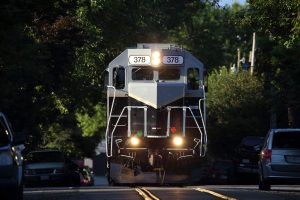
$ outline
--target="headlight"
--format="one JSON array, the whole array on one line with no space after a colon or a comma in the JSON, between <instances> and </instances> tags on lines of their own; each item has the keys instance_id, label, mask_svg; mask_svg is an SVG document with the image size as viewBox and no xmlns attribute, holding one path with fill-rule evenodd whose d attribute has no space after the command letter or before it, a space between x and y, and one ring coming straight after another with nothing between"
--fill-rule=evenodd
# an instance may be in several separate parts
<instances>
[{"instance_id":1,"label":"headlight","mask_svg":"<svg viewBox=\"0 0 300 200\"><path fill-rule=\"evenodd\" d=\"M159 67L159 65L161 62L161 56L159 51L154 51L152 54L152 62L151 62L153 67Z\"/></svg>"},{"instance_id":2,"label":"headlight","mask_svg":"<svg viewBox=\"0 0 300 200\"><path fill-rule=\"evenodd\" d=\"M13 163L13 159L10 151L2 151L4 152L0 152L0 165L3 166L12 165Z\"/></svg>"},{"instance_id":3,"label":"headlight","mask_svg":"<svg viewBox=\"0 0 300 200\"><path fill-rule=\"evenodd\" d=\"M133 146L137 146L139 143L140 142L138 138L136 137L132 137L130 138L130 142Z\"/></svg>"},{"instance_id":4,"label":"headlight","mask_svg":"<svg viewBox=\"0 0 300 200\"><path fill-rule=\"evenodd\" d=\"M173 138L173 142L175 146L181 146L183 143L183 139L184 138L180 137L177 136Z\"/></svg>"}]
</instances>

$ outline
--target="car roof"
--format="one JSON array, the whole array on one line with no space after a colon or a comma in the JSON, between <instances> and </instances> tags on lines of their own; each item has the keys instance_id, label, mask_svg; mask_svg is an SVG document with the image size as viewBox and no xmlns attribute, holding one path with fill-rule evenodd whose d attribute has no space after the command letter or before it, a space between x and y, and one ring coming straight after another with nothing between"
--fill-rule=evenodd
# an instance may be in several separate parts
<instances>
[{"instance_id":1,"label":"car roof","mask_svg":"<svg viewBox=\"0 0 300 200\"><path fill-rule=\"evenodd\" d=\"M300 132L300 129L298 128L280 128L278 129L271 129L271 132L296 132L294 131L299 132Z\"/></svg>"}]
</instances>

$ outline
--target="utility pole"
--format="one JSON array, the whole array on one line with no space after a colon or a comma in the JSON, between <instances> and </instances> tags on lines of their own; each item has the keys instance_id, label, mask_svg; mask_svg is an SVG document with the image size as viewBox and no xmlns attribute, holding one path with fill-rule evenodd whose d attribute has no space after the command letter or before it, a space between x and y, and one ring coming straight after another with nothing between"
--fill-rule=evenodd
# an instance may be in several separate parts
<instances>
[{"instance_id":1,"label":"utility pole","mask_svg":"<svg viewBox=\"0 0 300 200\"><path fill-rule=\"evenodd\" d=\"M255 59L255 53L256 39L256 34L254 31L253 36L252 50L251 53L251 61L250 72L251 76L253 75L253 71Z\"/></svg>"},{"instance_id":2,"label":"utility pole","mask_svg":"<svg viewBox=\"0 0 300 200\"><path fill-rule=\"evenodd\" d=\"M240 66L240 48L237 48L237 72L239 72Z\"/></svg>"}]
</instances>

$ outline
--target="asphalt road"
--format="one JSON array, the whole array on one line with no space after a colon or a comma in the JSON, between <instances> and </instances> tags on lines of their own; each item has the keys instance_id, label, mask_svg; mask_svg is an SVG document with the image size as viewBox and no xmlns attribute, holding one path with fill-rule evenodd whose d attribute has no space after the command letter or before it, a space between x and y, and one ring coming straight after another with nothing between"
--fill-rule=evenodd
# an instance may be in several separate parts
<instances>
[{"instance_id":1,"label":"asphalt road","mask_svg":"<svg viewBox=\"0 0 300 200\"><path fill-rule=\"evenodd\" d=\"M205 200L218 200L222 199L235 200L254 200L300 200L300 186L286 186L288 185L280 186L272 186L272 191L260 191L257 189L257 185L245 185L241 186L231 185L211 185L207 186L200 186L178 187L143 187L161 200L194 200L198 199ZM95 187L67 188L26 188L24 192L24 199L27 200L95 200L140 200L144 199L138 192L136 188L126 187L93 186Z\"/></svg>"}]
</instances>

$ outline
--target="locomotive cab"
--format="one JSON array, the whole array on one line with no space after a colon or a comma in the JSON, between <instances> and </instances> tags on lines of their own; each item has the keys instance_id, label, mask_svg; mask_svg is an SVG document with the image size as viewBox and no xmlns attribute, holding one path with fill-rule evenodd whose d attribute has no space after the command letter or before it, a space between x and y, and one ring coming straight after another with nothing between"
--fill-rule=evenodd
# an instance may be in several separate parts
<instances>
[{"instance_id":1,"label":"locomotive cab","mask_svg":"<svg viewBox=\"0 0 300 200\"><path fill-rule=\"evenodd\" d=\"M172 44L138 44L137 48L127 49L112 61L108 66L107 107L106 152L108 159L107 165L108 171L108 179L110 183L189 183L197 181L197 176L192 175L200 171L197 167L202 158L205 154L207 138L205 124L205 94L203 80L204 65L189 52Z\"/></svg>"}]
</instances>

